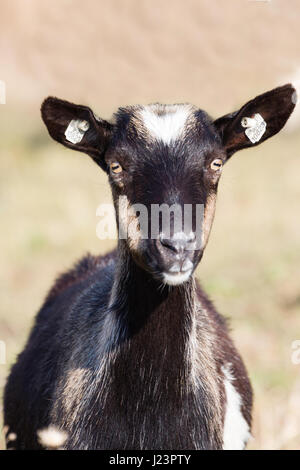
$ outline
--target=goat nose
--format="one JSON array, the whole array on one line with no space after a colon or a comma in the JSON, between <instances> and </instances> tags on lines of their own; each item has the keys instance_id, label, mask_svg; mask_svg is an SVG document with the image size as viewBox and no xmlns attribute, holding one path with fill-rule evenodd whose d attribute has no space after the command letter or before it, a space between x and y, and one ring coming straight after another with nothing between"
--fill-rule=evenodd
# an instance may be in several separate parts
<instances>
[{"instance_id":1,"label":"goat nose","mask_svg":"<svg viewBox=\"0 0 300 470\"><path fill-rule=\"evenodd\" d=\"M162 246L172 251L177 254L181 254L185 251L186 251L189 243L193 242L195 238L195 234L187 235L183 232L179 232L181 233L175 233L173 237L171 238L165 238L164 234L160 234L160 242Z\"/></svg>"},{"instance_id":2,"label":"goat nose","mask_svg":"<svg viewBox=\"0 0 300 470\"><path fill-rule=\"evenodd\" d=\"M169 239L162 238L161 240L160 238L161 245L165 246L164 247L169 249L176 253L180 253L184 251L184 247L182 243L177 240Z\"/></svg>"}]
</instances>

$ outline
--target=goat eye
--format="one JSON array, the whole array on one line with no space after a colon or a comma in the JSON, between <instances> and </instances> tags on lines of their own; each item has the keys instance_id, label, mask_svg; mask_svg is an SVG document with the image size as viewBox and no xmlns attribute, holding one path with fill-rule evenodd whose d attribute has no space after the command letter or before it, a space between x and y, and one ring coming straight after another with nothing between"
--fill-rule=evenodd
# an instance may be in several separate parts
<instances>
[{"instance_id":1,"label":"goat eye","mask_svg":"<svg viewBox=\"0 0 300 470\"><path fill-rule=\"evenodd\" d=\"M223 163L221 159L217 158L218 159L213 160L210 166L212 170L217 171L217 170L221 170L221 169L223 165Z\"/></svg>"},{"instance_id":2,"label":"goat eye","mask_svg":"<svg viewBox=\"0 0 300 470\"><path fill-rule=\"evenodd\" d=\"M122 166L117 162L113 162L110 164L110 168L112 172L116 174L122 172Z\"/></svg>"}]
</instances>

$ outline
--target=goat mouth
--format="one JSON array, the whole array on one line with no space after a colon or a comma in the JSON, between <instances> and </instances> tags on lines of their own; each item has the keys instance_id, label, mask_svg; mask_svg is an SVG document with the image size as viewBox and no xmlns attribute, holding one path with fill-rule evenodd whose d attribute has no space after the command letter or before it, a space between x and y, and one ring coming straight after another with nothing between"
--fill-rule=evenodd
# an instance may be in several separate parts
<instances>
[{"instance_id":1,"label":"goat mouth","mask_svg":"<svg viewBox=\"0 0 300 470\"><path fill-rule=\"evenodd\" d=\"M163 272L162 274L163 278L163 282L168 285L174 286L182 284L187 281L190 277L192 273L193 269L190 269L186 271L180 271L175 273L173 272Z\"/></svg>"}]
</instances>

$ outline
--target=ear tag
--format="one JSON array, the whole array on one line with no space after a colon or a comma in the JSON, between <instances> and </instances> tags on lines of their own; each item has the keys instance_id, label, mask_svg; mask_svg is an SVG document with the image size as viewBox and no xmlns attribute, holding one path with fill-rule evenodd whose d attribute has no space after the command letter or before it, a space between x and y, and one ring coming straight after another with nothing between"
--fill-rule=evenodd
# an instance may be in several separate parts
<instances>
[{"instance_id":1,"label":"ear tag","mask_svg":"<svg viewBox=\"0 0 300 470\"><path fill-rule=\"evenodd\" d=\"M243 117L241 121L241 123L242 127L246 128L245 133L246 135L252 143L255 143L259 141L265 132L266 130L267 125L262 116L258 113L251 118L247 117Z\"/></svg>"},{"instance_id":2,"label":"ear tag","mask_svg":"<svg viewBox=\"0 0 300 470\"><path fill-rule=\"evenodd\" d=\"M74 144L75 144L79 143L82 139L86 131L89 129L90 125L88 121L84 120L71 120L65 132L65 136L68 141Z\"/></svg>"}]
</instances>

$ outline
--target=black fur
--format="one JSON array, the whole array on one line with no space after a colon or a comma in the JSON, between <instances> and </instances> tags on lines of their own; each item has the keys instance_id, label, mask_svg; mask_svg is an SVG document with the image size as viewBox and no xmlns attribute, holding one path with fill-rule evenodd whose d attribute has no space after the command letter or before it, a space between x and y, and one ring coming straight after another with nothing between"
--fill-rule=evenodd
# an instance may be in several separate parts
<instances>
[{"instance_id":1,"label":"black fur","mask_svg":"<svg viewBox=\"0 0 300 470\"><path fill-rule=\"evenodd\" d=\"M16 433L17 439L6 445L19 449L40 449L36 431L53 424L68 433L65 449L154 449L158 450L219 449L223 448L223 432L226 407L223 366L230 364L235 387L242 400L241 410L246 422L251 426L252 391L244 365L230 338L226 321L216 311L198 284L191 278L184 284L174 287L162 285L162 273L166 266L165 251L158 252L156 241L143 239L135 249L125 240L119 240L118 250L103 257L86 256L70 271L60 277L50 291L39 313L26 346L13 367L7 382L4 399L4 419L9 433ZM246 105L238 112L221 118L213 123L202 110L193 110L183 138L169 145L151 139L139 121L139 106L118 110L114 124L96 120L88 108L50 98L43 103L42 115L51 136L68 147L88 153L104 169L109 172L110 162L118 161L124 167L121 174L108 173L116 206L119 195L126 195L130 203L142 203L148 207L156 203L202 204L206 207L216 195L220 171L211 170L211 162L217 158L225 162L235 151L250 145L238 125L240 117L255 112L265 113L269 128L264 140L279 131L292 111L291 97L294 90L289 85L260 96ZM80 144L71 144L64 138L64 131L69 121L76 118L90 120L92 126ZM195 269L203 254L203 249L194 251L191 258Z\"/></svg>"},{"instance_id":2,"label":"black fur","mask_svg":"<svg viewBox=\"0 0 300 470\"><path fill-rule=\"evenodd\" d=\"M18 440L13 444L16 449L38 449L37 430L55 424L69 433L66 449L222 449L222 428L224 416L224 408L216 421L217 413L214 392L205 387L206 370L200 370L204 382L195 395L187 386L190 365L186 365L187 330L191 317L184 300L188 287L166 289L161 292L145 272L133 264L122 284L123 294L112 309L107 308L115 264L116 253L103 262L101 258L86 258L70 273L73 283L65 276L65 286L60 279L37 317L36 324L24 352L20 355L12 370L5 392L5 423L17 434ZM214 339L215 351L214 357L216 370L222 377L221 364L231 363L236 380L235 384L243 398L243 412L250 425L252 398L251 389L244 366L229 337L226 322L217 313L199 286L196 291L203 310L198 313L203 322L203 336L209 328ZM109 382L108 399L104 406L98 398L99 386L97 379L101 359L98 346L105 317L112 314L116 311L126 333L120 340L120 354L105 379ZM71 369L88 369L94 379L86 386L84 395L68 397L69 407L81 409L78 418L70 420L66 413L66 405L62 401L66 377ZM215 384L225 406L223 383L215 377ZM82 265L89 265L89 270L82 278Z\"/></svg>"}]
</instances>

